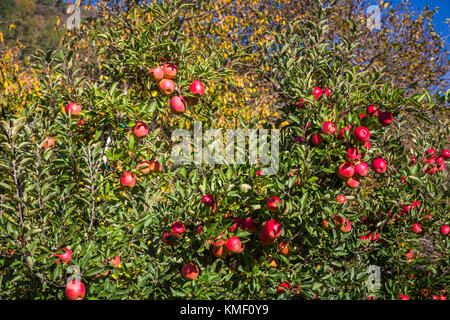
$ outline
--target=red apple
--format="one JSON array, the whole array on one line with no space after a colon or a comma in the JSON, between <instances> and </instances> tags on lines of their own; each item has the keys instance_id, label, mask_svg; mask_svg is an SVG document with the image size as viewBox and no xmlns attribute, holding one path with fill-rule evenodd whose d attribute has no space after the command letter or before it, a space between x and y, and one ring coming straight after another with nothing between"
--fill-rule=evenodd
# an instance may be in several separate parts
<instances>
[{"instance_id":1,"label":"red apple","mask_svg":"<svg viewBox=\"0 0 450 320\"><path fill-rule=\"evenodd\" d=\"M368 113L371 117L375 116L378 116L378 110L375 106L371 105L367 107L367 115Z\"/></svg>"},{"instance_id":2,"label":"red apple","mask_svg":"<svg viewBox=\"0 0 450 320\"><path fill-rule=\"evenodd\" d=\"M442 154L442 157L446 158L444 159L449 159L450 157L450 151L446 149L444 149L441 154Z\"/></svg>"},{"instance_id":3,"label":"red apple","mask_svg":"<svg viewBox=\"0 0 450 320\"><path fill-rule=\"evenodd\" d=\"M372 162L372 168L376 173L380 174L384 173L387 169L387 164L385 160L380 157L375 157Z\"/></svg>"},{"instance_id":4,"label":"red apple","mask_svg":"<svg viewBox=\"0 0 450 320\"><path fill-rule=\"evenodd\" d=\"M199 273L199 268L193 263L187 263L189 264L184 264L182 268L182 276L187 279L192 280L198 277Z\"/></svg>"},{"instance_id":5,"label":"red apple","mask_svg":"<svg viewBox=\"0 0 450 320\"><path fill-rule=\"evenodd\" d=\"M354 174L354 166L349 162L344 162L344 163L340 165L337 169L337 175L341 178L351 178Z\"/></svg>"},{"instance_id":6,"label":"red apple","mask_svg":"<svg viewBox=\"0 0 450 320\"><path fill-rule=\"evenodd\" d=\"M212 249L212 254L216 257L221 259L226 257L229 253L226 249L225 246L213 246Z\"/></svg>"},{"instance_id":7,"label":"red apple","mask_svg":"<svg viewBox=\"0 0 450 320\"><path fill-rule=\"evenodd\" d=\"M257 228L257 224L252 218L248 218L243 221L243 225L245 229L246 230L250 232L256 232Z\"/></svg>"},{"instance_id":8,"label":"red apple","mask_svg":"<svg viewBox=\"0 0 450 320\"><path fill-rule=\"evenodd\" d=\"M353 177L346 180L346 185L351 188L358 188L360 184L359 178L355 177Z\"/></svg>"},{"instance_id":9,"label":"red apple","mask_svg":"<svg viewBox=\"0 0 450 320\"><path fill-rule=\"evenodd\" d=\"M145 174L144 175L148 174L151 170L150 165L150 161L141 159L138 163L136 169L136 170L140 170L141 174ZM145 167L143 166L146 165ZM139 169L140 168L142 169Z\"/></svg>"},{"instance_id":10,"label":"red apple","mask_svg":"<svg viewBox=\"0 0 450 320\"><path fill-rule=\"evenodd\" d=\"M204 85L201 81L197 80L196 80L192 82L190 86L190 92L196 96L198 97L203 95L205 91L205 89Z\"/></svg>"},{"instance_id":11,"label":"red apple","mask_svg":"<svg viewBox=\"0 0 450 320\"><path fill-rule=\"evenodd\" d=\"M322 132L325 134L335 134L336 132L336 126L333 122L329 121L325 121L322 126Z\"/></svg>"},{"instance_id":12,"label":"red apple","mask_svg":"<svg viewBox=\"0 0 450 320\"><path fill-rule=\"evenodd\" d=\"M205 195L202 199L202 203L206 205L207 206L213 206L214 202L213 196L210 194Z\"/></svg>"},{"instance_id":13,"label":"red apple","mask_svg":"<svg viewBox=\"0 0 450 320\"><path fill-rule=\"evenodd\" d=\"M399 298L399 300L410 300L410 298L406 295L401 295L397 298Z\"/></svg>"},{"instance_id":14,"label":"red apple","mask_svg":"<svg viewBox=\"0 0 450 320\"><path fill-rule=\"evenodd\" d=\"M345 127L341 128L338 134L338 139L340 140L344 140L344 136L345 132L349 132L352 126L351 124Z\"/></svg>"},{"instance_id":15,"label":"red apple","mask_svg":"<svg viewBox=\"0 0 450 320\"><path fill-rule=\"evenodd\" d=\"M320 146L322 144L323 140L322 136L319 134L315 134L311 137L311 141L314 146Z\"/></svg>"},{"instance_id":16,"label":"red apple","mask_svg":"<svg viewBox=\"0 0 450 320\"><path fill-rule=\"evenodd\" d=\"M340 226L340 230L345 233L350 232L352 227L350 221L345 218L340 216L336 216L334 219L334 221L335 225Z\"/></svg>"},{"instance_id":17,"label":"red apple","mask_svg":"<svg viewBox=\"0 0 450 320\"><path fill-rule=\"evenodd\" d=\"M282 200L275 196L271 197L267 200L267 209L272 212L276 212L280 210L279 209L277 204L278 202L281 207L282 203L283 205Z\"/></svg>"},{"instance_id":18,"label":"red apple","mask_svg":"<svg viewBox=\"0 0 450 320\"><path fill-rule=\"evenodd\" d=\"M353 132L353 136L355 141L360 143L364 143L370 139L370 133L368 129L366 127L360 126L361 127L357 127Z\"/></svg>"},{"instance_id":19,"label":"red apple","mask_svg":"<svg viewBox=\"0 0 450 320\"><path fill-rule=\"evenodd\" d=\"M85 287L83 283L79 281L74 280L66 284L65 291L65 295L66 299L71 300L81 300L84 298L85 294Z\"/></svg>"},{"instance_id":20,"label":"red apple","mask_svg":"<svg viewBox=\"0 0 450 320\"><path fill-rule=\"evenodd\" d=\"M169 79L162 79L158 84L160 90L162 94L167 95L171 95L175 88L175 84L173 80Z\"/></svg>"},{"instance_id":21,"label":"red apple","mask_svg":"<svg viewBox=\"0 0 450 320\"><path fill-rule=\"evenodd\" d=\"M152 80L157 82L163 79L164 77L164 70L162 67L158 66L158 67L150 69L150 76Z\"/></svg>"},{"instance_id":22,"label":"red apple","mask_svg":"<svg viewBox=\"0 0 450 320\"><path fill-rule=\"evenodd\" d=\"M72 253L70 249L66 248L62 248L62 250L66 251L62 254L56 254L56 253L53 255L59 258L56 264L59 264L60 260L62 260L66 263L64 264L67 265L69 261L70 261L72 257Z\"/></svg>"},{"instance_id":23,"label":"red apple","mask_svg":"<svg viewBox=\"0 0 450 320\"><path fill-rule=\"evenodd\" d=\"M448 225L444 225L440 227L440 233L443 235L448 235L450 231L450 227Z\"/></svg>"},{"instance_id":24,"label":"red apple","mask_svg":"<svg viewBox=\"0 0 450 320\"><path fill-rule=\"evenodd\" d=\"M280 284L277 290L277 294L281 294L285 292L285 291L289 291L290 289L290 285L285 282L284 282Z\"/></svg>"},{"instance_id":25,"label":"red apple","mask_svg":"<svg viewBox=\"0 0 450 320\"><path fill-rule=\"evenodd\" d=\"M367 141L363 144L363 148L367 150L370 150L371 148L371 142L369 141Z\"/></svg>"},{"instance_id":26,"label":"red apple","mask_svg":"<svg viewBox=\"0 0 450 320\"><path fill-rule=\"evenodd\" d=\"M386 126L392 123L393 119L393 117L392 113L388 112L379 112L378 116L378 120L381 125Z\"/></svg>"},{"instance_id":27,"label":"red apple","mask_svg":"<svg viewBox=\"0 0 450 320\"><path fill-rule=\"evenodd\" d=\"M177 75L177 69L178 69L176 65L172 63L167 63L163 65L164 75L164 77L168 79L172 79L176 77Z\"/></svg>"},{"instance_id":28,"label":"red apple","mask_svg":"<svg viewBox=\"0 0 450 320\"><path fill-rule=\"evenodd\" d=\"M225 244L226 249L231 253L240 253L242 248L242 246L241 242L239 238L235 236L233 236L228 239L227 240Z\"/></svg>"},{"instance_id":29,"label":"red apple","mask_svg":"<svg viewBox=\"0 0 450 320\"><path fill-rule=\"evenodd\" d=\"M114 259L110 260L109 262L113 264L116 268L119 267L120 263L120 256L118 255L116 255Z\"/></svg>"},{"instance_id":30,"label":"red apple","mask_svg":"<svg viewBox=\"0 0 450 320\"><path fill-rule=\"evenodd\" d=\"M328 98L331 94L331 91L327 88L324 90L324 94L328 96Z\"/></svg>"},{"instance_id":31,"label":"red apple","mask_svg":"<svg viewBox=\"0 0 450 320\"><path fill-rule=\"evenodd\" d=\"M276 240L276 238L270 238L267 233L265 229L263 227L260 231L259 236L260 242L264 244L273 244Z\"/></svg>"},{"instance_id":32,"label":"red apple","mask_svg":"<svg viewBox=\"0 0 450 320\"><path fill-rule=\"evenodd\" d=\"M177 243L177 238L172 234L168 232L164 232L162 238L163 242L166 244L170 246L172 246Z\"/></svg>"},{"instance_id":33,"label":"red apple","mask_svg":"<svg viewBox=\"0 0 450 320\"><path fill-rule=\"evenodd\" d=\"M181 237L184 233L185 231L185 227L183 223L181 222L174 222L171 226L171 234L176 237Z\"/></svg>"},{"instance_id":34,"label":"red apple","mask_svg":"<svg viewBox=\"0 0 450 320\"><path fill-rule=\"evenodd\" d=\"M321 88L319 87L314 87L313 90L313 94L315 98L314 100L315 100L323 94L323 92Z\"/></svg>"},{"instance_id":35,"label":"red apple","mask_svg":"<svg viewBox=\"0 0 450 320\"><path fill-rule=\"evenodd\" d=\"M348 161L353 163L360 160L361 159L361 155L362 154L358 153L358 149L355 147L351 147L347 149L347 159Z\"/></svg>"},{"instance_id":36,"label":"red apple","mask_svg":"<svg viewBox=\"0 0 450 320\"><path fill-rule=\"evenodd\" d=\"M180 96L175 96L171 98L170 103L170 108L173 113L177 114L181 114L185 112L187 105L187 104L184 98Z\"/></svg>"},{"instance_id":37,"label":"red apple","mask_svg":"<svg viewBox=\"0 0 450 320\"><path fill-rule=\"evenodd\" d=\"M414 233L421 233L422 231L421 227L418 223L414 223L413 225L412 223L411 231Z\"/></svg>"},{"instance_id":38,"label":"red apple","mask_svg":"<svg viewBox=\"0 0 450 320\"><path fill-rule=\"evenodd\" d=\"M128 187L133 188L136 182L136 180L134 174L131 172L124 172L121 177L120 180L121 185L125 187Z\"/></svg>"},{"instance_id":39,"label":"red apple","mask_svg":"<svg viewBox=\"0 0 450 320\"><path fill-rule=\"evenodd\" d=\"M280 223L276 220L275 219L271 219L266 222L263 228L263 229L269 238L276 238L280 236L282 232L282 227Z\"/></svg>"},{"instance_id":40,"label":"red apple","mask_svg":"<svg viewBox=\"0 0 450 320\"><path fill-rule=\"evenodd\" d=\"M148 126L142 121L138 121L132 129L132 132L135 137L139 139L145 137L148 133Z\"/></svg>"},{"instance_id":41,"label":"red apple","mask_svg":"<svg viewBox=\"0 0 450 320\"><path fill-rule=\"evenodd\" d=\"M355 165L354 168L355 174L360 177L364 177L367 176L369 169L369 168L366 162L361 161Z\"/></svg>"},{"instance_id":42,"label":"red apple","mask_svg":"<svg viewBox=\"0 0 450 320\"><path fill-rule=\"evenodd\" d=\"M338 202L342 204L346 202L347 200L345 196L343 195L338 195L336 198Z\"/></svg>"},{"instance_id":43,"label":"red apple","mask_svg":"<svg viewBox=\"0 0 450 320\"><path fill-rule=\"evenodd\" d=\"M79 115L81 110L81 106L79 104L71 102L72 103L68 103L65 109L67 114L70 112L71 115Z\"/></svg>"},{"instance_id":44,"label":"red apple","mask_svg":"<svg viewBox=\"0 0 450 320\"><path fill-rule=\"evenodd\" d=\"M45 142L42 146L43 149L45 149L49 147L53 147L55 146L55 142L56 142L55 138L51 137L46 137L44 140Z\"/></svg>"}]
</instances>

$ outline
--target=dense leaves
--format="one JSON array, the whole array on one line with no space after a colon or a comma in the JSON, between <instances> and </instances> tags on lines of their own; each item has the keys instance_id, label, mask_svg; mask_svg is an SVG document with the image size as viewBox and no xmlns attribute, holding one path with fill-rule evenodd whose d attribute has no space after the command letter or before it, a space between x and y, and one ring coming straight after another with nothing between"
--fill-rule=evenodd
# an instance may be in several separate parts
<instances>
[{"instance_id":1,"label":"dense leaves","mask_svg":"<svg viewBox=\"0 0 450 320\"><path fill-rule=\"evenodd\" d=\"M189 23L206 9L194 2L158 1L147 5L112 6L99 18L66 35L58 51L37 51L29 68L38 81L39 90L29 92L20 109L14 108L14 100L5 100L0 128L0 272L1 299L63 299L67 282L76 276L86 287L85 299L373 299L396 299L403 295L416 299L430 299L434 295L448 295L448 237L440 233L441 226L449 223L448 174L443 152L448 141L448 94L409 91L392 85L387 71L373 66L360 70L356 61L362 44L345 34L335 35L331 23L333 8L314 7L307 16L286 21L264 31L265 40L250 46L239 42L232 48L191 36L194 29L206 38L209 32ZM279 169L275 175L260 175L263 165L246 161L242 164L175 163L171 153L177 141L171 137L175 129L194 129L194 121L201 121L203 131L213 128L280 129ZM242 102L232 96L253 97L250 86L235 85L237 81L245 82L241 67L252 60L252 76L260 82L262 93L278 97L271 102L278 113L274 121L224 111L238 110ZM350 187L335 171L344 161L357 162L356 158L367 163L370 169L357 188ZM149 70L168 63L177 65L174 93L165 96ZM185 97L188 111L179 115L169 111L172 96ZM381 271L381 286L374 290L367 283L371 266ZM190 91L191 82L199 79L205 86L205 94L197 98ZM385 159L388 168L382 175L373 170L375 157ZM123 185L124 172L132 172L137 182L132 188ZM372 104L379 113L392 113L392 124L385 119L367 111ZM135 131L137 122L144 122L149 133L140 138ZM370 148L364 136L354 137L357 126L370 132ZM81 105L80 113L65 109L69 101ZM430 130L431 115L439 115ZM412 224L417 222L421 229L413 233ZM353 34L358 34L363 27L355 25Z\"/></svg>"}]
</instances>

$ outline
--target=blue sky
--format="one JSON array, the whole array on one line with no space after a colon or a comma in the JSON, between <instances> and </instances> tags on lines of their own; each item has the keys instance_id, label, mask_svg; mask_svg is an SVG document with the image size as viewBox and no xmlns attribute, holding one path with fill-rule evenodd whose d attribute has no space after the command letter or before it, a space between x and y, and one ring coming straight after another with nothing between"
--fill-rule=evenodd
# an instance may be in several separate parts
<instances>
[{"instance_id":1,"label":"blue sky","mask_svg":"<svg viewBox=\"0 0 450 320\"><path fill-rule=\"evenodd\" d=\"M408 0L418 12L420 8L424 8L426 4L429 4L431 9L438 7L438 12L435 16L436 31L444 37L448 37L450 33L449 25L444 23L447 18L450 18L450 0ZM401 0L391 0L392 3L395 4L401 3Z\"/></svg>"}]
</instances>

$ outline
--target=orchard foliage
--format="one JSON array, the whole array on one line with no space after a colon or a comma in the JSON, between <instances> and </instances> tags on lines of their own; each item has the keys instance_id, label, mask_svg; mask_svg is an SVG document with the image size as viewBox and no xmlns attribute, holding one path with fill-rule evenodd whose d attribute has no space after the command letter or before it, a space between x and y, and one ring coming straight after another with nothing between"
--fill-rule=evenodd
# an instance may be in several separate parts
<instances>
[{"instance_id":1,"label":"orchard foliage","mask_svg":"<svg viewBox=\"0 0 450 320\"><path fill-rule=\"evenodd\" d=\"M17 108L14 99L3 100L0 127L0 283L2 299L60 299L77 295L65 292L66 284L76 269L86 291L85 299L395 299L405 296L417 300L448 295L448 235L441 234L441 226L449 224L448 174L444 149L448 149L448 94L409 91L391 84L389 70L373 65L362 70L356 61L364 43L355 40L366 27L348 20L349 34L335 36L329 19L335 7L316 7L305 15L290 20L278 15L279 24L272 28L262 29L246 42L233 45L222 35L217 43L214 36L229 30L234 16L228 4L158 1L147 4L106 7L79 28L66 34L58 51L37 51L28 70L37 78L39 90L32 90L22 101L23 107ZM170 154L176 142L170 136L175 129L192 129L194 121L202 121L203 128L280 129L280 169L275 175L261 176L260 165L176 164ZM344 161L368 163L368 175L360 178L358 188L348 186L335 172ZM165 96L149 70L169 63L177 65L174 92ZM258 96L260 106L267 97L277 114L275 122L264 119L265 113L249 116L256 105L246 103ZM381 268L381 288L371 292L366 284L369 265ZM185 113L171 113L170 100L179 95L188 103ZM355 140L356 127L365 127L370 133L370 147ZM201 98L191 93L190 84L197 79L206 86ZM372 169L376 156L386 160L387 170L380 175ZM384 112L392 113L393 122L383 125L377 116ZM219 21L210 18L209 29L197 23L210 15L219 15ZM247 11L249 24L264 18L256 12ZM252 64L251 79L241 72L246 64ZM145 123L143 137L138 137L136 123ZM79 113L66 107L71 101L82 107Z\"/></svg>"}]
</instances>

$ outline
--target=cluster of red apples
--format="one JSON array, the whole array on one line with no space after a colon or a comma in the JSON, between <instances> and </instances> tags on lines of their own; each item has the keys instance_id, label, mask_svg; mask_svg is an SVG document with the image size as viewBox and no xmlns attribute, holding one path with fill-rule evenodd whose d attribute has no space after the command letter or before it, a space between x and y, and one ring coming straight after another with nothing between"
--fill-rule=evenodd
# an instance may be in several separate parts
<instances>
[{"instance_id":1,"label":"cluster of red apples","mask_svg":"<svg viewBox=\"0 0 450 320\"><path fill-rule=\"evenodd\" d=\"M282 225L275 219L270 219L261 225L257 220L250 218L243 219L239 218L233 218L234 224L230 227L228 231L222 233L209 241L212 253L217 258L222 259L226 257L230 254L239 254L243 252L245 247L240 238L233 234L243 230L253 233L259 232L259 239L262 244L267 245L274 244L282 233ZM186 228L182 222L176 221L171 226L171 230L163 233L162 240L165 244L172 246L176 245L179 239L184 235ZM199 267L192 262L182 265L181 274L184 278L191 280L195 279L199 274ZM267 200L266 207L272 213L278 212L282 202L278 197L271 197ZM216 203L211 194L206 194L202 199L202 204L213 209L215 213ZM278 247L282 254L289 255L289 246L282 241ZM201 225L196 228L195 234L199 234L203 232L203 226Z\"/></svg>"}]
</instances>

